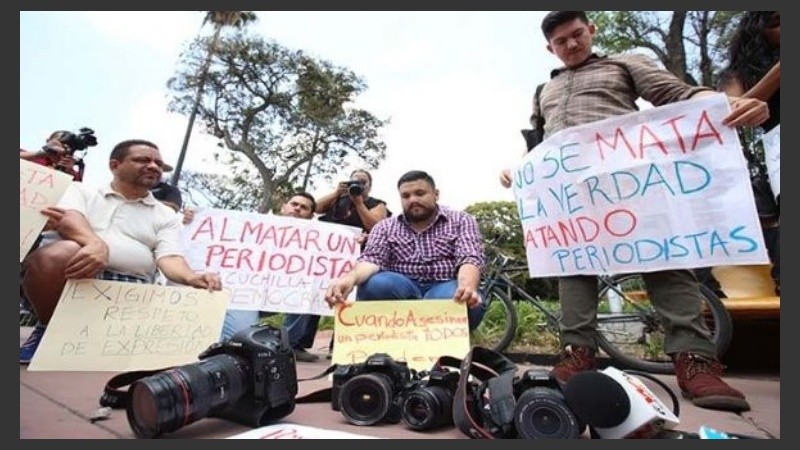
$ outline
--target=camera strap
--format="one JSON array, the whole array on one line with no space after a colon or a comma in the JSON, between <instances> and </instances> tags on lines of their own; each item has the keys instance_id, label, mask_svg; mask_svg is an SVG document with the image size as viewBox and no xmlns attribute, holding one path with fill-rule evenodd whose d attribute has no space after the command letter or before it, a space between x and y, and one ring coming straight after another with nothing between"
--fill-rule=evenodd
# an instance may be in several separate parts
<instances>
[{"instance_id":1,"label":"camera strap","mask_svg":"<svg viewBox=\"0 0 800 450\"><path fill-rule=\"evenodd\" d=\"M306 403L329 402L332 400L332 388L328 387L299 396L295 397L295 403ZM338 366L337 364L333 364L318 375L302 379L298 379L298 382L320 379L334 372Z\"/></svg>"},{"instance_id":2,"label":"camera strap","mask_svg":"<svg viewBox=\"0 0 800 450\"><path fill-rule=\"evenodd\" d=\"M125 408L129 402L129 391L120 389L129 385L138 380L171 368L171 367L161 369L125 372L114 376L105 385L103 394L101 396L99 402L101 406L115 408Z\"/></svg>"},{"instance_id":3,"label":"camera strap","mask_svg":"<svg viewBox=\"0 0 800 450\"><path fill-rule=\"evenodd\" d=\"M466 435L474 439L492 439L512 437L514 433L513 421L516 402L513 391L513 383L517 370L516 364L500 354L482 347L473 347L461 363L458 387L454 397L453 412L453 422Z\"/></svg>"}]
</instances>

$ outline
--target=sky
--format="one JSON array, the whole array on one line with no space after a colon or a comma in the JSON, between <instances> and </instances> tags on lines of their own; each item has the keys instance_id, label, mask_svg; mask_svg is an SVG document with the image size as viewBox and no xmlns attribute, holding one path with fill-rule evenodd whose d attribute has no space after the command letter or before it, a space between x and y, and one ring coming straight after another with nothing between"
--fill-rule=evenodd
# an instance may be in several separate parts
<instances>
[{"instance_id":1,"label":"sky","mask_svg":"<svg viewBox=\"0 0 800 450\"><path fill-rule=\"evenodd\" d=\"M353 71L368 84L354 105L391 122L383 128L382 137L387 146L386 159L373 171L372 196L386 200L391 211L401 211L396 182L407 170L424 170L433 176L440 191L439 204L461 209L480 201L514 201L512 192L499 186L499 171L516 163L526 150L519 130L527 128L535 85L547 80L550 69L560 65L556 57L548 52L539 27L545 12L311 12L261 11L251 31ZM99 144L85 152L86 183L107 183L111 178L107 159L113 145L128 138L144 138L159 145L164 161L175 166L189 118L167 111L168 98L167 81L175 73L181 50L200 33L211 34L211 26L202 27L204 12L21 12L20 17L20 147L35 150L43 145L48 135L57 128L76 131L84 125L95 130ZM216 149L216 140L205 135L195 126L183 170L212 171L211 156ZM325 183L310 191L318 197L330 192L334 185ZM339 179L346 180L357 166L343 167Z\"/></svg>"}]
</instances>

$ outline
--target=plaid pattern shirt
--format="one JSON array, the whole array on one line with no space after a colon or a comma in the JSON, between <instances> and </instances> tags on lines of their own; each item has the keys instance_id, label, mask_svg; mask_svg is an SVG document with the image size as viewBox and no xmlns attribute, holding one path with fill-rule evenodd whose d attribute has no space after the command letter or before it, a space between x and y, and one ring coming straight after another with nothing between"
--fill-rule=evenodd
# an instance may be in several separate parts
<instances>
[{"instance_id":1,"label":"plaid pattern shirt","mask_svg":"<svg viewBox=\"0 0 800 450\"><path fill-rule=\"evenodd\" d=\"M152 281L138 276L123 274L116 272L105 270L96 276L97 279L112 281L130 282L143 284L147 284L152 283Z\"/></svg>"},{"instance_id":2,"label":"plaid pattern shirt","mask_svg":"<svg viewBox=\"0 0 800 450\"><path fill-rule=\"evenodd\" d=\"M551 71L551 79L542 90L540 101L541 113L545 120L545 138L563 129L633 112L639 109L635 102L640 97L657 106L688 99L698 92L712 90L707 87L690 85L682 81L670 72L658 66L649 57L638 54L623 54L608 56L593 55L583 64L574 68L561 68ZM540 113L534 103L534 116Z\"/></svg>"},{"instance_id":3,"label":"plaid pattern shirt","mask_svg":"<svg viewBox=\"0 0 800 450\"><path fill-rule=\"evenodd\" d=\"M414 232L403 214L381 220L370 232L366 247L358 260L380 265L381 270L397 272L419 282L451 280L456 278L458 268L465 263L474 264L483 272L485 260L480 232L477 221L474 217L467 213L439 206L435 219L431 225L420 233Z\"/></svg>"}]
</instances>

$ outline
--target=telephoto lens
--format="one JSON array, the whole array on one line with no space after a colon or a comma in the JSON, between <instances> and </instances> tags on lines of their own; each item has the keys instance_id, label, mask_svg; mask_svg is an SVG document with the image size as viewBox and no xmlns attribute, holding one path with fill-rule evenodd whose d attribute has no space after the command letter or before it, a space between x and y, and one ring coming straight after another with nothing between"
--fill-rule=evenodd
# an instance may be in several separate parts
<instances>
[{"instance_id":1,"label":"telephoto lens","mask_svg":"<svg viewBox=\"0 0 800 450\"><path fill-rule=\"evenodd\" d=\"M196 363L167 370L134 382L129 389L129 403L126 411L129 424L138 438L154 438L166 432L171 432L216 412L222 411L230 404L237 401L247 390L250 369L242 358L226 354L222 354L207 358Z\"/></svg>"},{"instance_id":2,"label":"telephoto lens","mask_svg":"<svg viewBox=\"0 0 800 450\"><path fill-rule=\"evenodd\" d=\"M226 341L213 344L200 354L198 362L158 372L153 375L136 380L130 385L126 412L129 423L136 436L142 438L154 438L166 432L171 432L207 416L219 417L253 427L263 426L284 417L294 410L297 391L296 365L293 352L284 328L278 328L267 325L254 325L239 331Z\"/></svg>"}]
</instances>

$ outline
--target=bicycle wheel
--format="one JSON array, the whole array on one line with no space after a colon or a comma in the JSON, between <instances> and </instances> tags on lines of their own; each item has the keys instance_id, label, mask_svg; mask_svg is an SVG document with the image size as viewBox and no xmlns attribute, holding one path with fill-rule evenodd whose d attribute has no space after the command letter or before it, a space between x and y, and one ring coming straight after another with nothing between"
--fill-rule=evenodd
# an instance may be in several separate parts
<instances>
[{"instance_id":1,"label":"bicycle wheel","mask_svg":"<svg viewBox=\"0 0 800 450\"><path fill-rule=\"evenodd\" d=\"M471 345L483 347L498 352L504 351L513 340L517 329L517 313L512 301L505 292L498 288L492 288L483 300L486 304L486 311L479 326L471 332Z\"/></svg>"},{"instance_id":2,"label":"bicycle wheel","mask_svg":"<svg viewBox=\"0 0 800 450\"><path fill-rule=\"evenodd\" d=\"M665 331L662 319L651 304L641 274L627 274L614 277L611 282L617 286L623 295L616 299L616 294L606 285L602 286L599 295L599 305L597 341L599 347L616 362L629 368L655 373L669 374L675 371L670 357L664 352L664 343ZM719 358L727 351L732 337L732 323L729 313L720 299L709 289L701 285L704 316ZM618 306L612 311L611 305L616 302Z\"/></svg>"}]
</instances>

